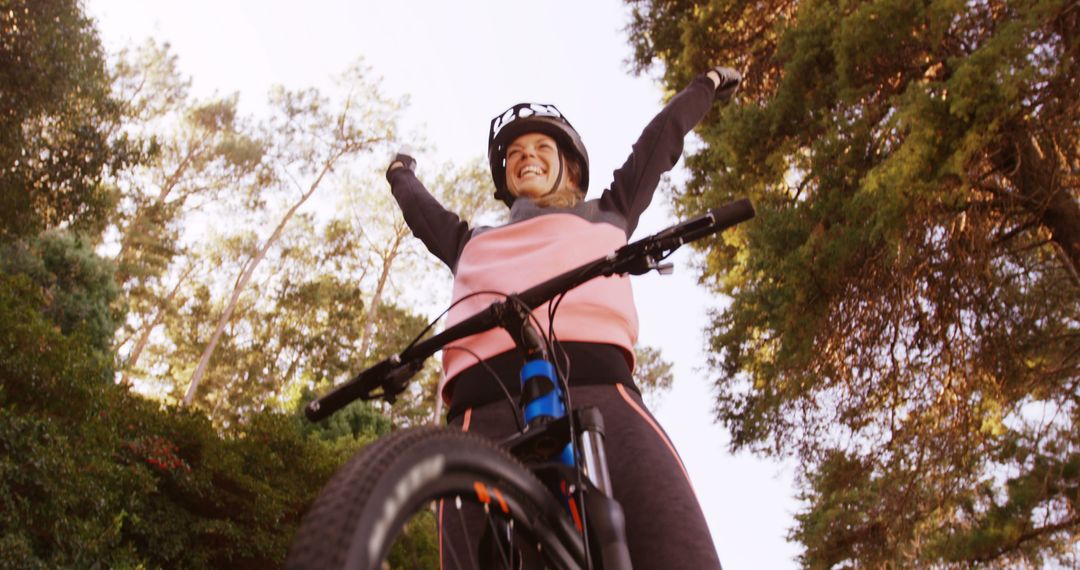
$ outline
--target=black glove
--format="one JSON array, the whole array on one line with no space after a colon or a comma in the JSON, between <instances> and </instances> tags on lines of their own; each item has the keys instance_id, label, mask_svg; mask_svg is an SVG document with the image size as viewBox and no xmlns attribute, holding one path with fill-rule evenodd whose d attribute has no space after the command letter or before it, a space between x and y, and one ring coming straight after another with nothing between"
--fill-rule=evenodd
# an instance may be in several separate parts
<instances>
[{"instance_id":1,"label":"black glove","mask_svg":"<svg viewBox=\"0 0 1080 570\"><path fill-rule=\"evenodd\" d=\"M737 71L731 68L718 66L709 71L718 74L720 80L715 92L715 99L723 104L730 102L737 90L741 81L741 74Z\"/></svg>"},{"instance_id":2,"label":"black glove","mask_svg":"<svg viewBox=\"0 0 1080 570\"><path fill-rule=\"evenodd\" d=\"M394 169L393 164L400 162L403 167L415 173L416 161L410 154L412 150L408 147L402 147L393 157L391 160L385 175L389 183L391 173Z\"/></svg>"}]
</instances>

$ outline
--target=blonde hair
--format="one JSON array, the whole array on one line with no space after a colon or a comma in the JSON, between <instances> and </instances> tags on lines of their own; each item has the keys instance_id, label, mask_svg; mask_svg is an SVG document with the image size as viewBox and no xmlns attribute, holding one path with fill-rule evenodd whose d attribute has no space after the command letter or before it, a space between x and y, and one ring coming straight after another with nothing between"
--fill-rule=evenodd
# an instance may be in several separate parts
<instances>
[{"instance_id":1,"label":"blonde hair","mask_svg":"<svg viewBox=\"0 0 1080 570\"><path fill-rule=\"evenodd\" d=\"M533 200L535 204L541 207L546 207L569 208L575 206L584 200L584 193L578 189L567 184L563 184L559 189L537 199Z\"/></svg>"}]
</instances>

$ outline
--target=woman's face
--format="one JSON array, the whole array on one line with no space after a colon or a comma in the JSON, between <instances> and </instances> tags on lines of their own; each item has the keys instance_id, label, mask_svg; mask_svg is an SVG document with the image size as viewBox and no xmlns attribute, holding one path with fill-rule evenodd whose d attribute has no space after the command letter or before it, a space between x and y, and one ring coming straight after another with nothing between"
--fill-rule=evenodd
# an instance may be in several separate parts
<instances>
[{"instance_id":1,"label":"woman's face","mask_svg":"<svg viewBox=\"0 0 1080 570\"><path fill-rule=\"evenodd\" d=\"M559 175L560 163L557 144L552 137L540 133L527 133L514 140L508 147L506 157L506 177L507 187L513 195L534 199L544 196L552 190Z\"/></svg>"}]
</instances>

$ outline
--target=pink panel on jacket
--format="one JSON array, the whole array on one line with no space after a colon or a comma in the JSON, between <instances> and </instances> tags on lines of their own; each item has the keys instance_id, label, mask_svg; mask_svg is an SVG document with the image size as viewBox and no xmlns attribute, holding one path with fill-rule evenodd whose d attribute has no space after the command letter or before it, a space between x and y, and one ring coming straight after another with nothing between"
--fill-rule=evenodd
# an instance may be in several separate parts
<instances>
[{"instance_id":1,"label":"pink panel on jacket","mask_svg":"<svg viewBox=\"0 0 1080 570\"><path fill-rule=\"evenodd\" d=\"M477 291L519 292L580 265L610 253L627 243L625 231L608 223L593 223L575 215L558 213L544 215L482 233L467 243L458 262L453 291L454 302ZM555 333L560 340L614 344L623 348L632 369L634 362L633 349L638 333L638 320L629 278L624 275L593 280L569 292L559 305L555 319ZM496 329L460 340L452 345L467 348L486 360L514 347L512 339L503 329ZM440 389L445 400L450 401L447 386L458 373L477 363L476 358L467 352L448 348L443 352L444 382ZM449 312L446 327L452 326L504 297L500 295L483 294L466 300ZM534 311L544 333L548 328L547 304Z\"/></svg>"}]
</instances>

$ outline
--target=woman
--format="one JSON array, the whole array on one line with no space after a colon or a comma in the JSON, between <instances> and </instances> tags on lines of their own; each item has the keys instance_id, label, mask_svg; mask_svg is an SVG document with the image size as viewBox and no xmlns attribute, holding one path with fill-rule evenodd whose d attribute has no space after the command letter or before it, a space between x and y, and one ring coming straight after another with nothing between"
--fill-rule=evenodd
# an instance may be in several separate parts
<instances>
[{"instance_id":1,"label":"woman","mask_svg":"<svg viewBox=\"0 0 1080 570\"><path fill-rule=\"evenodd\" d=\"M699 77L677 95L644 129L628 158L598 199L585 201L589 180L589 157L577 132L553 105L518 104L491 120L488 154L496 196L510 207L510 222L504 226L471 228L455 214L441 207L414 175L415 159L398 153L386 173L392 192L414 234L454 273L454 306L447 319L449 327L502 298L489 292L514 293L624 246L651 200L662 174L672 168L681 155L685 135L700 122L716 98L726 102L733 96L741 77L734 70L718 67ZM597 406L606 421L606 443L613 493L624 509L628 544L634 568L719 568L719 563L706 523L684 468L671 443L642 402L632 376L638 321L627 276L596 279L568 293L559 304L553 331L561 346L556 357L567 362L573 406ZM517 379L522 361L506 331L493 330L461 340L443 351L444 379L439 389L449 408L447 423L497 439L516 431L517 421L489 370L494 369L512 393L518 392ZM549 335L546 305L534 312L544 333ZM444 556L444 569L452 562Z\"/></svg>"}]
</instances>

